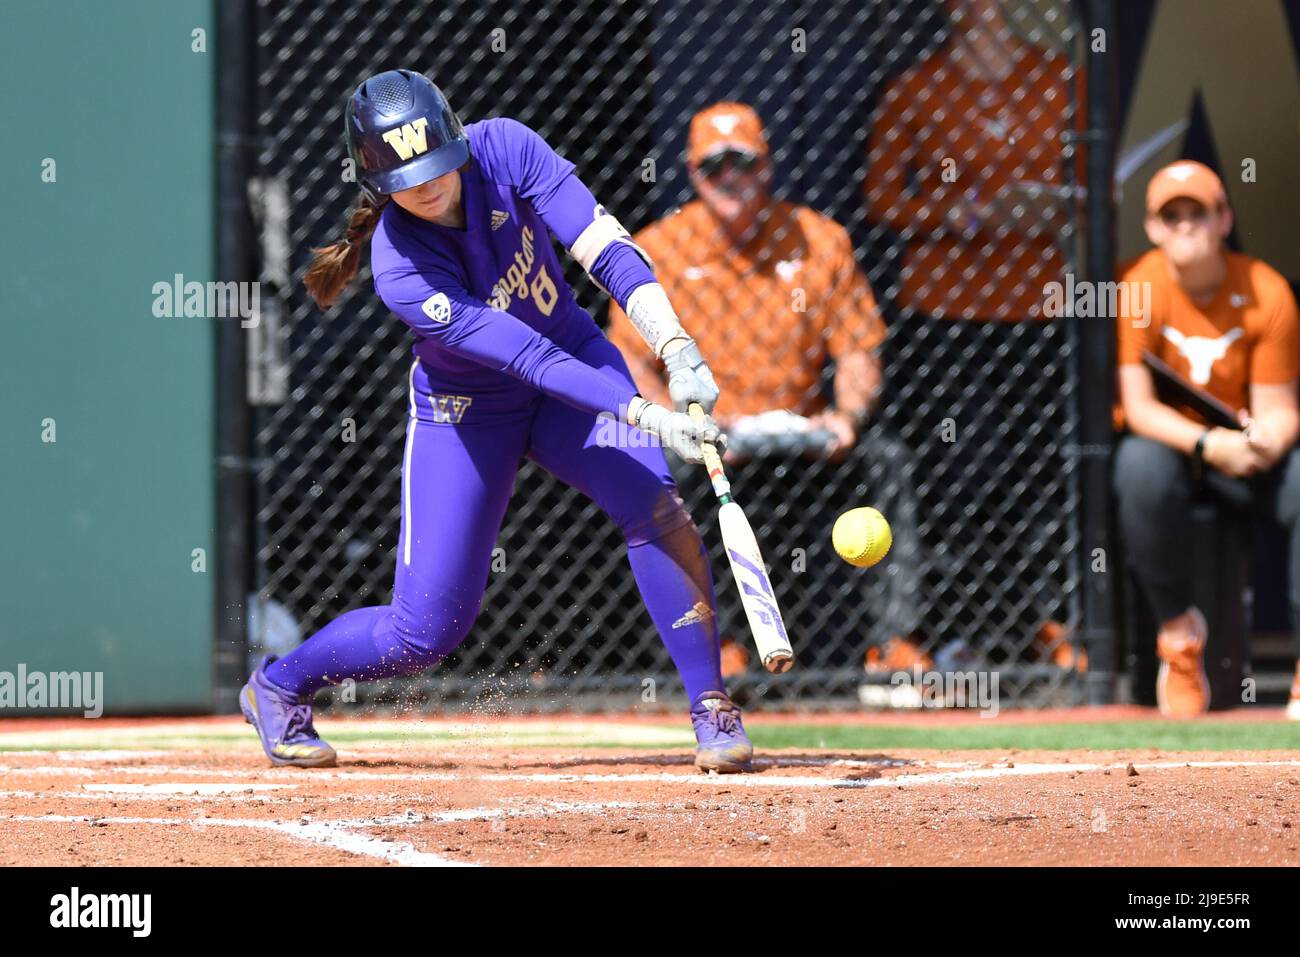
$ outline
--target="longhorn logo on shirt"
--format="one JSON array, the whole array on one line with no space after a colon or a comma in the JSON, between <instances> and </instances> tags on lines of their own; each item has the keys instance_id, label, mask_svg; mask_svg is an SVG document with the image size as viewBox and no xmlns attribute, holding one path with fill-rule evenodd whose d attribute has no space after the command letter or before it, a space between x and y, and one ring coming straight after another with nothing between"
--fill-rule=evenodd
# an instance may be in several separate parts
<instances>
[{"instance_id":1,"label":"longhorn logo on shirt","mask_svg":"<svg viewBox=\"0 0 1300 957\"><path fill-rule=\"evenodd\" d=\"M435 423L444 424L459 424L465 412L473 402L471 396L432 394L429 397Z\"/></svg>"},{"instance_id":2,"label":"longhorn logo on shirt","mask_svg":"<svg viewBox=\"0 0 1300 957\"><path fill-rule=\"evenodd\" d=\"M382 139L391 146L403 161L411 159L413 155L425 153L428 149L426 133L427 118L421 117L413 121L388 131L382 135Z\"/></svg>"},{"instance_id":3,"label":"longhorn logo on shirt","mask_svg":"<svg viewBox=\"0 0 1300 957\"><path fill-rule=\"evenodd\" d=\"M1188 336L1178 330L1165 326L1162 331L1165 336L1190 363L1190 380L1197 385L1205 385L1209 382L1214 362L1225 357L1228 347L1244 335L1244 330L1238 327L1217 338Z\"/></svg>"},{"instance_id":4,"label":"longhorn logo on shirt","mask_svg":"<svg viewBox=\"0 0 1300 957\"><path fill-rule=\"evenodd\" d=\"M802 266L802 259L793 259L791 260L783 260L776 263L775 269L782 280L788 281L792 279Z\"/></svg>"}]
</instances>

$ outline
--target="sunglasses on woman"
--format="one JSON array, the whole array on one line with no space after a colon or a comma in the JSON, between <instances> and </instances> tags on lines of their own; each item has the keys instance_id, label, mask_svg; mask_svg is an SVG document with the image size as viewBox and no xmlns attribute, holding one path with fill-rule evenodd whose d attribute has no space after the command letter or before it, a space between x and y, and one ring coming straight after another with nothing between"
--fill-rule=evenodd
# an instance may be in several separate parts
<instances>
[{"instance_id":1,"label":"sunglasses on woman","mask_svg":"<svg viewBox=\"0 0 1300 957\"><path fill-rule=\"evenodd\" d=\"M1209 208L1199 204L1194 207L1189 207L1181 210L1168 207L1160 210L1158 214L1159 219L1166 227L1173 228L1181 222L1186 220L1195 224L1205 221L1214 211Z\"/></svg>"}]
</instances>

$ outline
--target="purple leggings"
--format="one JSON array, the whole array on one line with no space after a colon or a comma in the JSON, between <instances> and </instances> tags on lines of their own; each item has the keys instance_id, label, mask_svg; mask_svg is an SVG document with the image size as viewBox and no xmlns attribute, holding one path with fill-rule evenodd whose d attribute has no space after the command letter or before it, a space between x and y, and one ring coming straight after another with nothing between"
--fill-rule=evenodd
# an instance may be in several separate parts
<instances>
[{"instance_id":1,"label":"purple leggings","mask_svg":"<svg viewBox=\"0 0 1300 957\"><path fill-rule=\"evenodd\" d=\"M402 515L392 604L351 610L335 619L293 651L267 668L267 678L293 693L306 694L350 678L361 681L419 672L441 661L467 637L479 613L494 548L521 459L525 456L589 497L610 516L624 534L635 579L652 618L681 675L691 701L704 691L723 690L714 592L709 561L698 530L683 505L660 448L656 445L598 446L600 424L594 416L536 391L511 407L475 399L461 410L460 424L434 421L455 414L456 402L439 402L412 376L412 407L403 460ZM620 351L598 332L573 352L582 362L631 384L631 377Z\"/></svg>"}]
</instances>

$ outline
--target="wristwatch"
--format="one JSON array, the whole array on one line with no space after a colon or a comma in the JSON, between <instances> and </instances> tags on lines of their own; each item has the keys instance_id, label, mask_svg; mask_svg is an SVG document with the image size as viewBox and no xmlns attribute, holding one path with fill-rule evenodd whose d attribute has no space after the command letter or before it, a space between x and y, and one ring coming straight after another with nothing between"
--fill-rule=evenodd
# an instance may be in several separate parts
<instances>
[{"instance_id":1,"label":"wristwatch","mask_svg":"<svg viewBox=\"0 0 1300 957\"><path fill-rule=\"evenodd\" d=\"M1198 438L1194 450L1195 458L1199 461L1204 462L1204 454L1205 444L1209 434L1213 428L1207 427L1203 431Z\"/></svg>"},{"instance_id":2,"label":"wristwatch","mask_svg":"<svg viewBox=\"0 0 1300 957\"><path fill-rule=\"evenodd\" d=\"M1213 429L1210 427L1206 427L1198 438L1194 448L1193 461L1193 469L1196 479L1199 480L1203 474L1205 465L1204 455L1206 440Z\"/></svg>"}]
</instances>

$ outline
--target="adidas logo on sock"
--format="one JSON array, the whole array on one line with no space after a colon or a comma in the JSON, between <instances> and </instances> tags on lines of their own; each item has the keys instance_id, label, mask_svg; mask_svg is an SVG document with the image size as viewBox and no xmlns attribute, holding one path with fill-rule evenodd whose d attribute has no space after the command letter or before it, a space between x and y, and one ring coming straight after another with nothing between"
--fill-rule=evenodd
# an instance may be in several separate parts
<instances>
[{"instance_id":1,"label":"adidas logo on sock","mask_svg":"<svg viewBox=\"0 0 1300 957\"><path fill-rule=\"evenodd\" d=\"M680 618L673 623L672 628L675 629L703 622L712 616L712 610L705 602L699 601L686 613Z\"/></svg>"}]
</instances>

